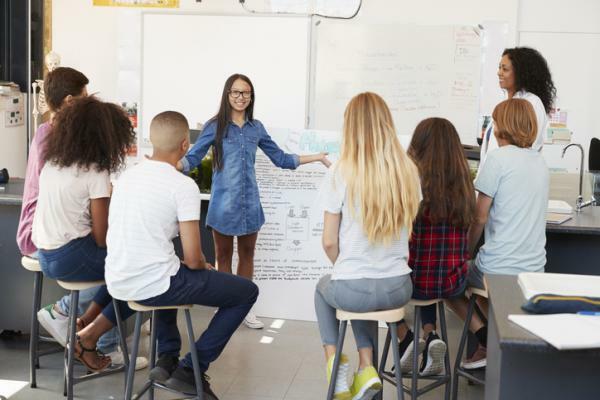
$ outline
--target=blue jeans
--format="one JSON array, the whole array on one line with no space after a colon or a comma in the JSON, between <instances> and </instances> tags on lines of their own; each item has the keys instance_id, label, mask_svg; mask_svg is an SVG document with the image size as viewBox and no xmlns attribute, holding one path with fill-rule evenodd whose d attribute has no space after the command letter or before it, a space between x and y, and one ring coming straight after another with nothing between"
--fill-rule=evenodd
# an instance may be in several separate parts
<instances>
[{"instance_id":1,"label":"blue jeans","mask_svg":"<svg viewBox=\"0 0 600 400\"><path fill-rule=\"evenodd\" d=\"M315 308L322 341L323 345L337 345L339 329L339 322L336 317L336 310L339 309L347 311L360 313L398 308L403 306L410 300L412 292L412 282L409 275L396 276L383 279L369 279L331 280L331 275L325 275L318 282L315 293ZM358 349L373 347L373 339L377 333L377 322L352 320L352 328Z\"/></svg>"},{"instance_id":2,"label":"blue jeans","mask_svg":"<svg viewBox=\"0 0 600 400\"><path fill-rule=\"evenodd\" d=\"M39 250L39 259L42 272L51 279L66 281L87 281L104 280L104 267L106 255L106 248L98 247L90 234L86 237L75 239L57 249L51 250ZM116 318L114 309L112 303L112 298L109 294L105 284L96 289L96 292L92 300L103 308L102 314L116 326ZM120 302L119 307L123 320L127 319L133 312L124 302Z\"/></svg>"},{"instance_id":3,"label":"blue jeans","mask_svg":"<svg viewBox=\"0 0 600 400\"><path fill-rule=\"evenodd\" d=\"M258 295L258 287L249 280L233 275L210 270L191 270L182 264L177 274L171 277L169 289L165 293L139 302L149 306L159 306L193 304L210 306L219 308L210 322L207 328L194 345L198 355L201 370L206 371L212 361L216 360L257 299ZM160 311L156 323L157 334L159 341L159 354L169 354L178 355L181 345L179 333L176 321L176 312L170 311ZM180 362L180 366L192 368L191 355L189 352Z\"/></svg>"}]
</instances>

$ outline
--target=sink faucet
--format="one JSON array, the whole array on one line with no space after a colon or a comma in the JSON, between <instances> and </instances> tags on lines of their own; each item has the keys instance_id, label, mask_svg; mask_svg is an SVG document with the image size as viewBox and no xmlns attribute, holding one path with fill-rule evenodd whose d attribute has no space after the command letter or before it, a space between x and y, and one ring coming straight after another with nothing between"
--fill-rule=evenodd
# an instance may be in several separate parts
<instances>
[{"instance_id":1,"label":"sink faucet","mask_svg":"<svg viewBox=\"0 0 600 400\"><path fill-rule=\"evenodd\" d=\"M575 143L571 143L563 148L561 158L564 158L565 153L568 148L572 146L578 147L580 151L580 160L579 183L579 194L576 201L576 211L581 212L583 208L591 205L595 205L596 201L592 194L592 199L586 202L583 201L582 192L582 188L584 165L584 151L583 147L579 144Z\"/></svg>"}]
</instances>

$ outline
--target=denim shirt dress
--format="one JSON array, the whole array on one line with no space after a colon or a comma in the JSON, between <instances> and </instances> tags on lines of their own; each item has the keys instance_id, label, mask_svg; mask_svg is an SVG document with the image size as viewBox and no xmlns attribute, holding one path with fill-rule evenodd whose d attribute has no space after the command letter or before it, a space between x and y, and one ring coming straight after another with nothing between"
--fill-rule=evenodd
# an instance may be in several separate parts
<instances>
[{"instance_id":1,"label":"denim shirt dress","mask_svg":"<svg viewBox=\"0 0 600 400\"><path fill-rule=\"evenodd\" d=\"M258 146L277 167L288 169L296 169L299 164L299 156L295 154L289 154L280 149L268 134L260 121L256 120L247 120L241 128L232 122L228 124L223 140L222 170L213 169L211 195L206 224L221 234L232 236L240 236L258 232L265 221L263 210L260 201L258 188L255 173L255 160ZM214 143L216 132L216 120L210 120L205 126L202 133L182 161L184 173L188 173L191 169L199 165L209 149Z\"/></svg>"}]
</instances>

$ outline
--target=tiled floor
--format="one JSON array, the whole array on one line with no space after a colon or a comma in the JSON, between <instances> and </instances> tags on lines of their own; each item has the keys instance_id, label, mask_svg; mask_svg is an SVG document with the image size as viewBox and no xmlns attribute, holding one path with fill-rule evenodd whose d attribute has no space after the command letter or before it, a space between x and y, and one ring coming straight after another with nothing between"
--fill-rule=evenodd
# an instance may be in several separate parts
<instances>
[{"instance_id":1,"label":"tiled floor","mask_svg":"<svg viewBox=\"0 0 600 400\"><path fill-rule=\"evenodd\" d=\"M325 398L326 386L323 355L316 323L295 321L287 321L279 328L269 328L273 320L264 318L267 327L261 331L240 327L221 356L209 369L212 387L221 400L316 400ZM0 399L4 396L12 400L47 399L62 399L63 375L61 367L63 355L57 354L44 357L41 362L42 367L38 373L38 389L30 389L28 385L28 368L27 337L0 340ZM117 374L80 384L75 387L76 398L84 399L123 399L123 374ZM483 387L469 386L462 378L459 390L459 400L483 399ZM198 307L193 310L194 326L198 335L214 313L211 309ZM450 355L452 360L458 342L459 324L455 317L447 312L450 340ZM353 366L357 366L352 335L348 334L345 348ZM438 388L420 398L426 400L443 399L443 388ZM384 399L395 399L395 389L387 383L384 388ZM147 369L136 373L136 389L140 387L147 376ZM165 392L157 391L156 399L171 399L177 397ZM18 385L15 393L10 395L7 384ZM260 342L265 337L273 338L270 344ZM380 329L380 339L383 344L385 330Z\"/></svg>"}]
</instances>

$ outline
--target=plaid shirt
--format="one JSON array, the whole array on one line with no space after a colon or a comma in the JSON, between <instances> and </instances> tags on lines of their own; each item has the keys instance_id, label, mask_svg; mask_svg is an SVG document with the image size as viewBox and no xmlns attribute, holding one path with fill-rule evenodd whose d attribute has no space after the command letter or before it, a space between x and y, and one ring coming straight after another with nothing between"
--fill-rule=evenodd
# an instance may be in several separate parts
<instances>
[{"instance_id":1,"label":"plaid shirt","mask_svg":"<svg viewBox=\"0 0 600 400\"><path fill-rule=\"evenodd\" d=\"M467 243L467 229L456 227L444 222L433 225L427 216L420 216L414 221L412 234L409 244L410 253L408 264L412 268L413 292L413 297L423 299L446 298L456 294L463 284L467 273L468 248Z\"/></svg>"}]
</instances>

